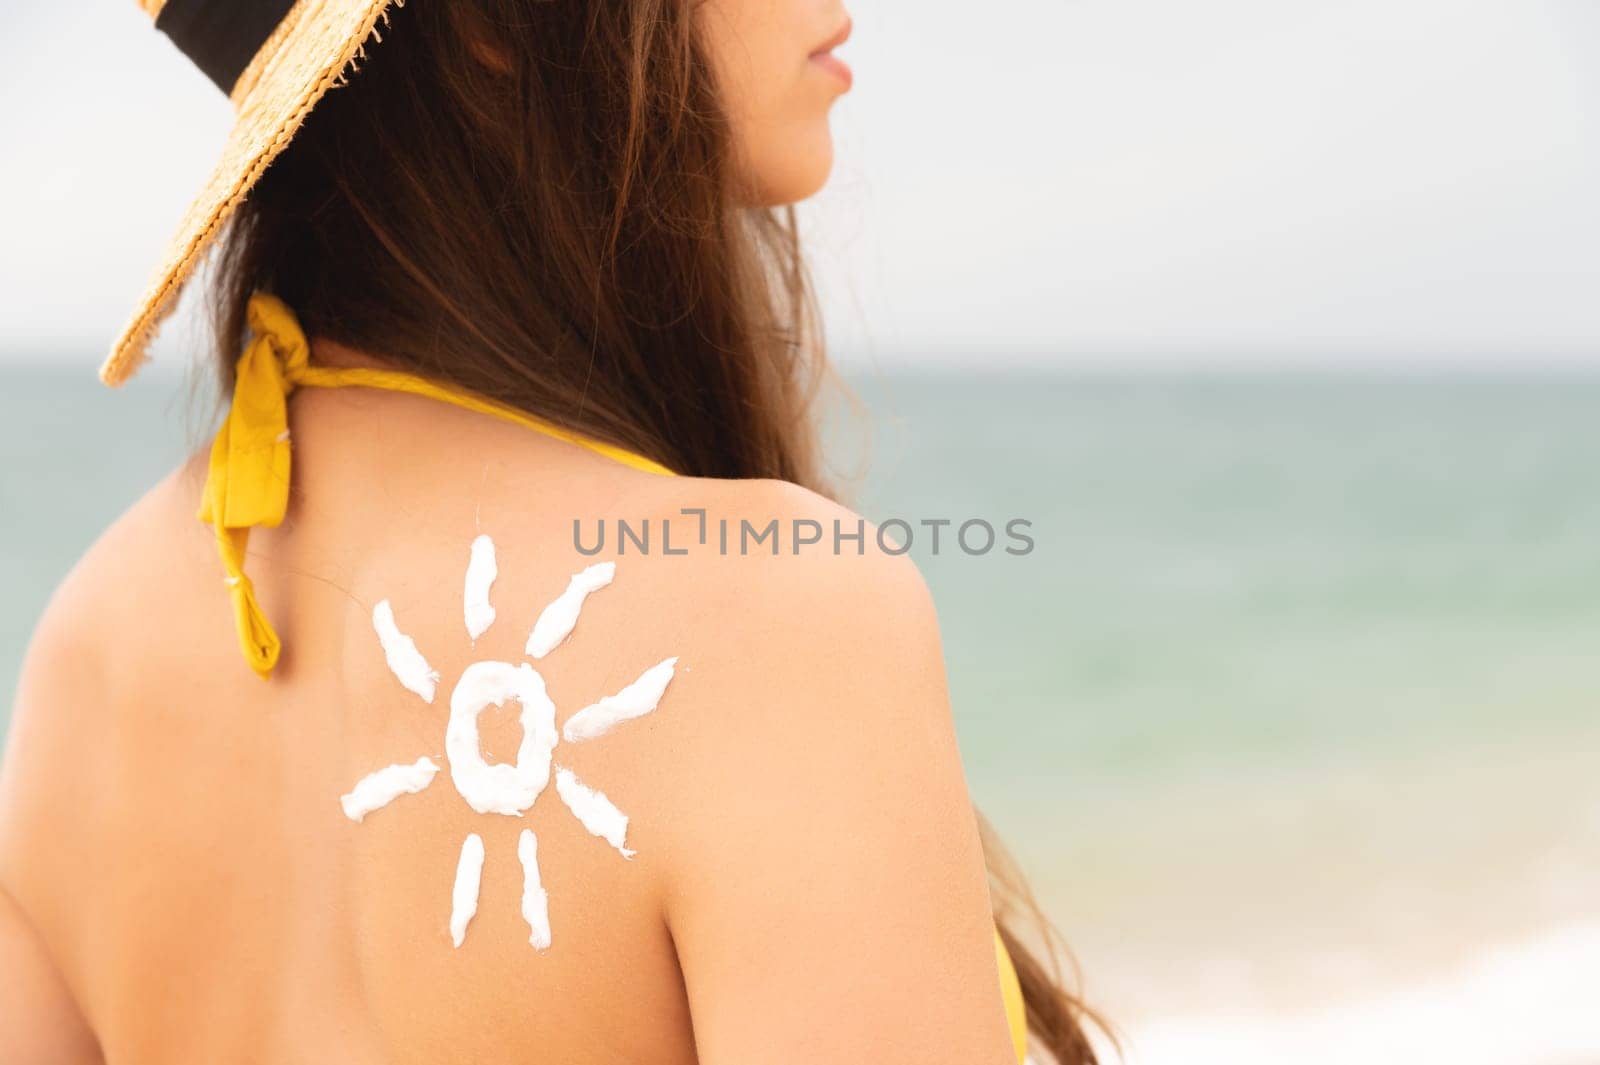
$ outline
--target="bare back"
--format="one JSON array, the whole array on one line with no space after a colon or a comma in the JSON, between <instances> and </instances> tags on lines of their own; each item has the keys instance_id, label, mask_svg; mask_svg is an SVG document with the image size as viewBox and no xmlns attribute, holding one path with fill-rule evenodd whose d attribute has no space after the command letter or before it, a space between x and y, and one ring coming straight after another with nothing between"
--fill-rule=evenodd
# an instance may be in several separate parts
<instances>
[{"instance_id":1,"label":"bare back","mask_svg":"<svg viewBox=\"0 0 1600 1065\"><path fill-rule=\"evenodd\" d=\"M495 420L413 397L347 389L300 393L293 402L294 495L285 525L255 534L246 568L286 647L274 677L263 684L242 663L210 531L193 519L202 474L195 465L174 474L112 529L62 588L29 658L0 795L0 875L7 915L59 978L59 994L109 1061L577 1062L842 1061L872 1049L884 1060L1004 1062L1010 1052L994 980L984 873L948 718L932 610L913 568L883 556L789 558L702 549L663 555L660 520L689 531L684 506L740 518L854 518L789 486L657 478ZM553 760L627 816L625 846L587 828L551 780L521 817L474 811L453 782L445 741L453 688L471 662L524 663L532 625L578 571L602 558L616 562L615 581L587 598L569 639L535 663L562 722L672 656L678 665L657 707L590 739L557 742ZM427 784L354 821L339 800L372 770L423 758L444 768ZM440 679L431 703L402 683L374 632L373 609L382 601ZM462 603L471 543L482 534L495 543L494 622L471 640ZM484 858L475 914L456 947L450 926L458 864L469 833L482 838ZM531 945L519 844L525 828L535 835L552 942ZM524 734L513 701L478 718L485 761L513 764ZM616 554L616 520L656 527L651 551ZM612 538L595 558L575 550L574 520Z\"/></svg>"}]
</instances>

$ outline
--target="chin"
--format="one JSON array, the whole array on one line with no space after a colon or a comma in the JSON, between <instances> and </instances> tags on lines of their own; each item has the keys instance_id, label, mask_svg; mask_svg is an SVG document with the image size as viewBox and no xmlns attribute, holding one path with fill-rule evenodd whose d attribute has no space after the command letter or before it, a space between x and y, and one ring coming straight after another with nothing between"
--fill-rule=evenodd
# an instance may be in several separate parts
<instances>
[{"instance_id":1,"label":"chin","mask_svg":"<svg viewBox=\"0 0 1600 1065\"><path fill-rule=\"evenodd\" d=\"M751 201L752 207L774 207L797 203L814 195L825 185L833 167L834 155L833 140L824 120L818 126L755 154Z\"/></svg>"}]
</instances>

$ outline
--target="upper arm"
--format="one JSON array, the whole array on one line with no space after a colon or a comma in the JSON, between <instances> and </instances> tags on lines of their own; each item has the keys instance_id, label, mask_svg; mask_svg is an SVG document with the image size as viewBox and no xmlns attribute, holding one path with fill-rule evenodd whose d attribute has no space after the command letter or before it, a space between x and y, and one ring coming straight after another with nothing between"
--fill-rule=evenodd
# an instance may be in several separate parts
<instances>
[{"instance_id":1,"label":"upper arm","mask_svg":"<svg viewBox=\"0 0 1600 1065\"><path fill-rule=\"evenodd\" d=\"M48 953L46 947L9 895L0 889L0 1060L38 1065L84 1065L102 1061L98 1046Z\"/></svg>"},{"instance_id":2,"label":"upper arm","mask_svg":"<svg viewBox=\"0 0 1600 1065\"><path fill-rule=\"evenodd\" d=\"M905 1061L924 1065L1014 1062L996 973L992 918L979 836L956 749L933 604L918 572L905 558L818 555L761 560L762 574L731 582L728 607L739 619L695 674L698 728L678 774L684 786L673 802L676 833L668 917L686 981L700 1061L719 1063Z\"/></svg>"},{"instance_id":3,"label":"upper arm","mask_svg":"<svg viewBox=\"0 0 1600 1065\"><path fill-rule=\"evenodd\" d=\"M95 616L84 596L81 568L64 582L38 626L26 656L0 763L0 1060L35 1063L99 1062L101 1055L94 1037L51 951L47 930L63 921L76 896L59 878L61 856L80 847L82 833L74 831L69 818L82 805L72 783L94 772L92 746L84 743L83 717L97 703L96 669L85 627Z\"/></svg>"}]
</instances>

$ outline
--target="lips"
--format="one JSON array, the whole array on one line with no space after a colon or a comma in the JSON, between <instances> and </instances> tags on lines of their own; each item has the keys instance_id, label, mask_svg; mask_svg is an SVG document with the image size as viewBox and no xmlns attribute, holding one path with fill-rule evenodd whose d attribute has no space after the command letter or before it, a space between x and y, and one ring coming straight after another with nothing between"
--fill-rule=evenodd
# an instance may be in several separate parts
<instances>
[{"instance_id":1,"label":"lips","mask_svg":"<svg viewBox=\"0 0 1600 1065\"><path fill-rule=\"evenodd\" d=\"M852 20L847 17L836 33L818 47L810 54L813 59L827 54L834 49L843 45L850 37L853 26Z\"/></svg>"}]
</instances>

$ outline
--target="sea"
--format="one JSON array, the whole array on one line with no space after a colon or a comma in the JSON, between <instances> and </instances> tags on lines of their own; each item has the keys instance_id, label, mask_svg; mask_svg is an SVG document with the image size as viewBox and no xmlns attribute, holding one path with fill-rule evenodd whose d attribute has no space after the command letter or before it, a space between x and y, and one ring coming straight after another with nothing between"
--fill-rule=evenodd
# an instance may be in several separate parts
<instances>
[{"instance_id":1,"label":"sea","mask_svg":"<svg viewBox=\"0 0 1600 1065\"><path fill-rule=\"evenodd\" d=\"M1600 1062L1600 374L1577 371L1364 371L876 372L845 375L855 399L829 416L835 478L851 504L876 521L900 520L938 604L958 734L973 796L1014 852L1072 955L1066 972L1113 1025L1126 1060L1141 1063L1414 1062L1563 1065ZM212 405L179 374L151 372L112 394L84 367L0 365L0 690L12 691L29 633L53 588L102 527L206 436Z\"/></svg>"}]
</instances>

